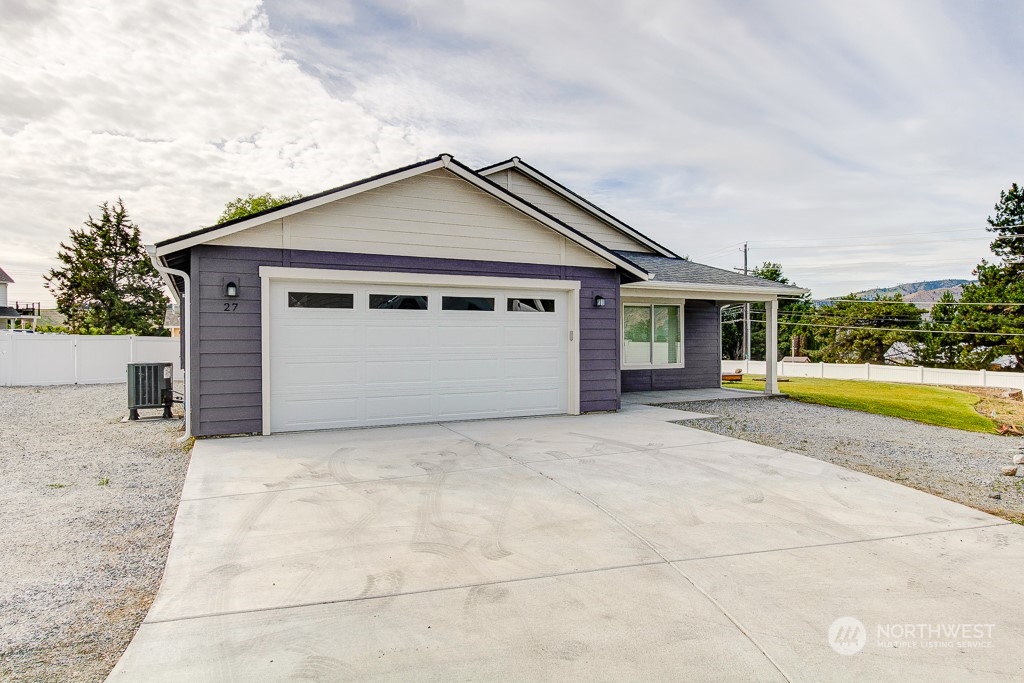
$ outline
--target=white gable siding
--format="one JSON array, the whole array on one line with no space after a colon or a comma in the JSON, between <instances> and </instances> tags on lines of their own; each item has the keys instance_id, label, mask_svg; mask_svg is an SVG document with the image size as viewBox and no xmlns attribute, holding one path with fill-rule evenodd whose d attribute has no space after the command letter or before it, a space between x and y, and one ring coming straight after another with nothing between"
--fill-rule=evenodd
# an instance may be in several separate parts
<instances>
[{"instance_id":1,"label":"white gable siding","mask_svg":"<svg viewBox=\"0 0 1024 683\"><path fill-rule=\"evenodd\" d=\"M277 219L234 234L212 240L208 243L213 245L258 247L279 249L284 247L283 232L283 219Z\"/></svg>"},{"instance_id":2,"label":"white gable siding","mask_svg":"<svg viewBox=\"0 0 1024 683\"><path fill-rule=\"evenodd\" d=\"M654 253L651 249L590 214L527 176L513 169L509 169L490 176L490 179L543 210L610 249Z\"/></svg>"},{"instance_id":3,"label":"white gable siding","mask_svg":"<svg viewBox=\"0 0 1024 683\"><path fill-rule=\"evenodd\" d=\"M364 253L490 261L499 261L613 268L611 264L445 170L438 170L368 191L211 241L218 245L286 248L319 251Z\"/></svg>"}]
</instances>

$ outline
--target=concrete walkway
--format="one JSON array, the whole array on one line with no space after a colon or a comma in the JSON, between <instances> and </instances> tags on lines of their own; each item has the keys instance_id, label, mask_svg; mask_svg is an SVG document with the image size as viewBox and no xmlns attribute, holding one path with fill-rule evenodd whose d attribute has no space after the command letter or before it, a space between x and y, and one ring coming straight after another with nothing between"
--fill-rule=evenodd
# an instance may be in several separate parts
<instances>
[{"instance_id":1,"label":"concrete walkway","mask_svg":"<svg viewBox=\"0 0 1024 683\"><path fill-rule=\"evenodd\" d=\"M1024 673L1019 647L1024 640L1024 528L933 496L808 458L667 423L679 412L635 405L618 414L508 420L198 441L177 518L164 582L145 622L111 676L112 681L467 680L1020 681Z\"/></svg>"}]
</instances>

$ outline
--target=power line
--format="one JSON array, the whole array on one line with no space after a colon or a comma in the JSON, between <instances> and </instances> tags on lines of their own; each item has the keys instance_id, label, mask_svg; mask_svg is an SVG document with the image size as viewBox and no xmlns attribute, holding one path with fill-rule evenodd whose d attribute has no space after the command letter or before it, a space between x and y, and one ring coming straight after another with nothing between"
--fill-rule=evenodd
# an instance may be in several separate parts
<instances>
[{"instance_id":1,"label":"power line","mask_svg":"<svg viewBox=\"0 0 1024 683\"><path fill-rule=\"evenodd\" d=\"M708 256L714 255L728 251L730 251L734 248L743 244L743 242L737 242L728 245L724 247L708 252L703 253L695 257L699 259Z\"/></svg>"},{"instance_id":2,"label":"power line","mask_svg":"<svg viewBox=\"0 0 1024 683\"><path fill-rule=\"evenodd\" d=\"M970 265L968 256L960 259L930 259L904 258L900 260L864 259L858 259L856 263L852 264L848 261L837 261L813 265L786 265L786 271L801 271L827 269L834 270L839 266L847 266L852 265L861 266L875 264L886 266L901 265L944 265L949 264ZM974 268L977 264L969 267Z\"/></svg>"},{"instance_id":3,"label":"power line","mask_svg":"<svg viewBox=\"0 0 1024 683\"><path fill-rule=\"evenodd\" d=\"M890 331L914 333L943 334L971 335L1005 337L1024 337L1024 333L1004 333L969 331L937 330L929 330L906 328L888 328L861 326L816 324L778 321L780 325L785 325L805 327L814 327L838 329L877 331ZM765 323L768 321L756 318L754 322ZM733 324L740 321L725 321L726 324Z\"/></svg>"},{"instance_id":4,"label":"power line","mask_svg":"<svg viewBox=\"0 0 1024 683\"><path fill-rule=\"evenodd\" d=\"M979 228L962 228L958 229L941 231L930 231L899 233L887 233L886 237L902 237L927 236L937 234L947 234L963 232L974 232L979 230ZM809 241L836 242L870 239L877 239L877 236L871 235L862 235L864 236L837 238L813 238ZM798 238L779 238L775 239L757 239L755 243L799 242L803 243L810 240Z\"/></svg>"},{"instance_id":5,"label":"power line","mask_svg":"<svg viewBox=\"0 0 1024 683\"><path fill-rule=\"evenodd\" d=\"M980 229L988 233L994 233L993 228L1000 230L1024 228L1024 224L1005 226L990 226L939 231L931 231L900 233L887 233L885 237L913 237L918 235L925 236L940 234L949 234L963 232L974 232ZM833 238L814 238L810 239L794 238L762 239L754 240L755 244L763 243L792 242L806 243L807 241L826 242L841 242L855 240L877 240L877 236L869 235L855 237ZM1024 238L1024 235L1012 235L1001 238L1019 239Z\"/></svg>"},{"instance_id":6,"label":"power line","mask_svg":"<svg viewBox=\"0 0 1024 683\"><path fill-rule=\"evenodd\" d=\"M810 300L812 303L823 302L846 302L852 304L907 304L917 306L934 306L938 305L959 306L1024 306L1024 302L963 302L959 301L949 302L926 302L885 300L863 299L851 299L843 297L834 297L830 298L817 298ZM779 297L780 300L806 301L798 297Z\"/></svg>"},{"instance_id":7,"label":"power line","mask_svg":"<svg viewBox=\"0 0 1024 683\"><path fill-rule=\"evenodd\" d=\"M930 240L923 240L910 242L904 241L877 242L858 244L832 245L811 244L793 245L781 245L777 246L763 245L754 242L755 246L763 250L771 251L809 249L823 249L827 247L831 253L844 251L853 252L884 247L905 247L909 244L915 246L929 244L946 244L973 241L975 238L962 238L960 239ZM982 244L978 242L979 249Z\"/></svg>"}]
</instances>

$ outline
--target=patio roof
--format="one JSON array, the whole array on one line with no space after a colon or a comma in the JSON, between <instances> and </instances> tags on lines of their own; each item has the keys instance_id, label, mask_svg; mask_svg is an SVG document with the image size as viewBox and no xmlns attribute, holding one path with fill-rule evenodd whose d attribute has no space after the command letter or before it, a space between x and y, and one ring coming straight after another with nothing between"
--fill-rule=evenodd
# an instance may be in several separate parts
<instances>
[{"instance_id":1,"label":"patio roof","mask_svg":"<svg viewBox=\"0 0 1024 683\"><path fill-rule=\"evenodd\" d=\"M626 251L615 252L628 259L653 275L649 283L653 285L661 283L678 283L682 285L720 286L731 289L737 288L770 294L798 296L809 290L753 276L745 275L679 258L672 258L645 253Z\"/></svg>"}]
</instances>

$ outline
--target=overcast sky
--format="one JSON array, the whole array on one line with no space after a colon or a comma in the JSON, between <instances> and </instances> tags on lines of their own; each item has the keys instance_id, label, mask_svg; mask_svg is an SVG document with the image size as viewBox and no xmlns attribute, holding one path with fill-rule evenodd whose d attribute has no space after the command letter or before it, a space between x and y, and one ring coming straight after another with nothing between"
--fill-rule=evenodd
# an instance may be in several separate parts
<instances>
[{"instance_id":1,"label":"overcast sky","mask_svg":"<svg viewBox=\"0 0 1024 683\"><path fill-rule=\"evenodd\" d=\"M985 221L1001 189L1024 180L1024 6L1018 1L814 2L810 0L499 2L443 0L317 1L311 0L220 0L216 2L0 0L0 266L13 276L12 298L53 302L41 284L62 239L103 201L122 197L148 243L213 223L227 200L250 192L311 193L447 151L474 167L518 155L670 248L704 263L729 268L742 264L740 245L749 240L751 264L776 260L793 280L822 297L915 280L971 276L972 267L989 252Z\"/></svg>"}]
</instances>

